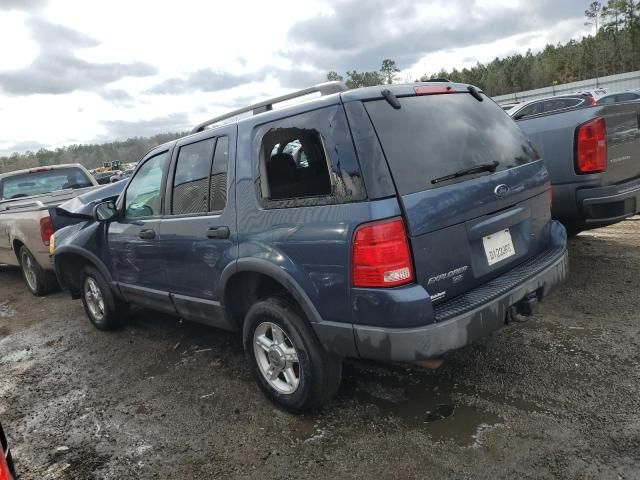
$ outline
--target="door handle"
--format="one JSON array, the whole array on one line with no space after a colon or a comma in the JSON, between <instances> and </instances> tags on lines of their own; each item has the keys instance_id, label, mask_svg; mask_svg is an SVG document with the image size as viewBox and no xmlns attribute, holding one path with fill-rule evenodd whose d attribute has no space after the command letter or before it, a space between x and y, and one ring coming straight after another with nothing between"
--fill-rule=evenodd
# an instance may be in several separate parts
<instances>
[{"instance_id":1,"label":"door handle","mask_svg":"<svg viewBox=\"0 0 640 480\"><path fill-rule=\"evenodd\" d=\"M139 238L142 239L154 239L156 235L156 232L152 229L144 229L139 232Z\"/></svg>"},{"instance_id":2,"label":"door handle","mask_svg":"<svg viewBox=\"0 0 640 480\"><path fill-rule=\"evenodd\" d=\"M225 239L229 238L230 234L229 228L225 226L219 227L212 227L208 229L206 234L207 238L212 239Z\"/></svg>"}]
</instances>

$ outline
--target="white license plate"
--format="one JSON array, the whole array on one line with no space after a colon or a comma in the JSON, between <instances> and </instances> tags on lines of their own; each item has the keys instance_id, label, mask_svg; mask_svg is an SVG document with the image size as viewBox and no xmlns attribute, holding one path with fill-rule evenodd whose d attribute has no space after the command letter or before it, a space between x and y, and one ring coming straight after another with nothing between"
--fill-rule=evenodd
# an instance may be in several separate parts
<instances>
[{"instance_id":1,"label":"white license plate","mask_svg":"<svg viewBox=\"0 0 640 480\"><path fill-rule=\"evenodd\" d=\"M490 266L512 256L515 255L515 251L509 229L505 229L490 235L483 237L483 244L488 263Z\"/></svg>"}]
</instances>

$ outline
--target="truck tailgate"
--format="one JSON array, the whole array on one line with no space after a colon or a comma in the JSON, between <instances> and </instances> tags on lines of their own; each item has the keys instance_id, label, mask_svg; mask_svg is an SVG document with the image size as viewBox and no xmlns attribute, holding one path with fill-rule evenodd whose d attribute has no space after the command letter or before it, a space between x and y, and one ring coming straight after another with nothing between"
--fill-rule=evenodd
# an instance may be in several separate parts
<instances>
[{"instance_id":1,"label":"truck tailgate","mask_svg":"<svg viewBox=\"0 0 640 480\"><path fill-rule=\"evenodd\" d=\"M603 185L610 185L620 183L640 176L640 102L626 103L603 106L600 114L605 120L607 135L607 170L602 174L603 180Z\"/></svg>"}]
</instances>

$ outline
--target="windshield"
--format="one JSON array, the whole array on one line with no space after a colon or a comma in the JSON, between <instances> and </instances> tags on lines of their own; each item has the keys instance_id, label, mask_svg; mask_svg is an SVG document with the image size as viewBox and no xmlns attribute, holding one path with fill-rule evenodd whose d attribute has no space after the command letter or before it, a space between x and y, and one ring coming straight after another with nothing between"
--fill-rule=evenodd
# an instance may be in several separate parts
<instances>
[{"instance_id":1,"label":"windshield","mask_svg":"<svg viewBox=\"0 0 640 480\"><path fill-rule=\"evenodd\" d=\"M494 171L500 171L531 162L539 158L535 150L514 121L497 105L486 98L481 103L471 95L463 93L400 98L401 108L397 110L391 108L385 99L364 103L377 132L400 194L407 194L470 179L478 175L486 175L487 171L479 171L471 175L458 176L445 182L432 181L469 169L498 162Z\"/></svg>"},{"instance_id":2,"label":"windshield","mask_svg":"<svg viewBox=\"0 0 640 480\"><path fill-rule=\"evenodd\" d=\"M73 167L68 168L64 168L36 171L8 177L0 181L0 200L14 199L45 194L66 189L76 189L89 187L93 185L83 170Z\"/></svg>"}]
</instances>

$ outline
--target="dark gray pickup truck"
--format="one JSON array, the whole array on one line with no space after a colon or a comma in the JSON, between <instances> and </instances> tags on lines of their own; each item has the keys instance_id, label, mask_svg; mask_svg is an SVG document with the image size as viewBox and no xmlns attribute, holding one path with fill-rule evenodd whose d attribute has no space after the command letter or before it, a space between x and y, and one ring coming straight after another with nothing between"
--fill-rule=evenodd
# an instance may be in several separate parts
<instances>
[{"instance_id":1,"label":"dark gray pickup truck","mask_svg":"<svg viewBox=\"0 0 640 480\"><path fill-rule=\"evenodd\" d=\"M575 234L580 231L612 224L634 215L640 211L640 101L619 104L605 105L529 116L516 121L544 159L550 174L553 194L552 216L564 223L570 233Z\"/></svg>"}]
</instances>

